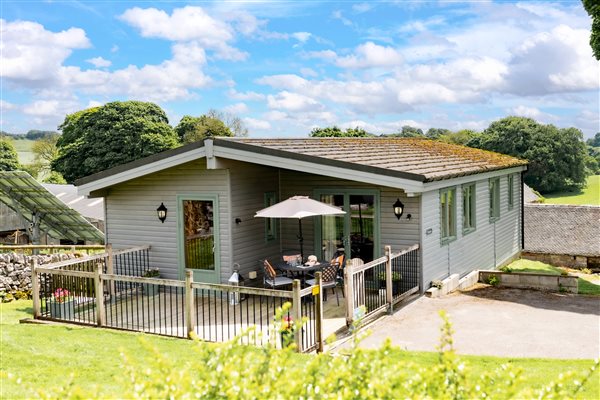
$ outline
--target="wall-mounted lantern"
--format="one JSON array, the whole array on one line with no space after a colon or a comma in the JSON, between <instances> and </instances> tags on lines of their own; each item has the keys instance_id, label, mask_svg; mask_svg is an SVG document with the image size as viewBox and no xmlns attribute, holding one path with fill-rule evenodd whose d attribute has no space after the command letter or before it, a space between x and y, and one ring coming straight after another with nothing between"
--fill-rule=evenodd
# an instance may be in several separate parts
<instances>
[{"instance_id":1,"label":"wall-mounted lantern","mask_svg":"<svg viewBox=\"0 0 600 400\"><path fill-rule=\"evenodd\" d=\"M156 209L158 218L163 224L166 219L168 210L165 206L163 202L161 202L161 205Z\"/></svg>"},{"instance_id":2,"label":"wall-mounted lantern","mask_svg":"<svg viewBox=\"0 0 600 400\"><path fill-rule=\"evenodd\" d=\"M394 204L393 203L394 214L397 218L399 220L403 214L404 210L404 206L402 202L398 198Z\"/></svg>"}]
</instances>

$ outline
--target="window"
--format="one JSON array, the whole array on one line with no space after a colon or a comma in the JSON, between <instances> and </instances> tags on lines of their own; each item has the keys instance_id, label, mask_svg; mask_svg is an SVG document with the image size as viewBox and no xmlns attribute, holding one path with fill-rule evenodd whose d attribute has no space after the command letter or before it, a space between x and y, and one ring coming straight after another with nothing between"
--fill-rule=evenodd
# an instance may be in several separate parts
<instances>
[{"instance_id":1,"label":"window","mask_svg":"<svg viewBox=\"0 0 600 400\"><path fill-rule=\"evenodd\" d=\"M508 175L508 208L509 210L513 208L514 204L514 176L512 175Z\"/></svg>"},{"instance_id":2,"label":"window","mask_svg":"<svg viewBox=\"0 0 600 400\"><path fill-rule=\"evenodd\" d=\"M463 234L471 232L475 230L476 211L475 194L475 183L467 185L463 185L462 190L463 217Z\"/></svg>"},{"instance_id":3,"label":"window","mask_svg":"<svg viewBox=\"0 0 600 400\"><path fill-rule=\"evenodd\" d=\"M456 238L456 189L452 188L453 189L445 189L440 191L441 226L441 238L442 244L448 243Z\"/></svg>"},{"instance_id":4,"label":"window","mask_svg":"<svg viewBox=\"0 0 600 400\"><path fill-rule=\"evenodd\" d=\"M277 230L276 219L272 218L266 218L265 221L265 240L268 242L277 239ZM266 192L264 195L264 204L265 208L276 204L277 200L275 192Z\"/></svg>"},{"instance_id":5,"label":"window","mask_svg":"<svg viewBox=\"0 0 600 400\"><path fill-rule=\"evenodd\" d=\"M500 178L494 178L489 180L489 212L490 222L494 222L500 218Z\"/></svg>"}]
</instances>

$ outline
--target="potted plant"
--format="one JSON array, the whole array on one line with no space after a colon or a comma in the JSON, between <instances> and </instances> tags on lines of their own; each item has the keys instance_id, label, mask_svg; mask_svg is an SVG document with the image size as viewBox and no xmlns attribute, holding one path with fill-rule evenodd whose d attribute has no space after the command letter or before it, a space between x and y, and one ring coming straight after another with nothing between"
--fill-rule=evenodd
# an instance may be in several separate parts
<instances>
[{"instance_id":1,"label":"potted plant","mask_svg":"<svg viewBox=\"0 0 600 400\"><path fill-rule=\"evenodd\" d=\"M75 310L75 300L73 295L66 289L61 288L57 288L53 293L50 299L47 304L52 318L55 318L71 320L74 318Z\"/></svg>"},{"instance_id":2,"label":"potted plant","mask_svg":"<svg viewBox=\"0 0 600 400\"><path fill-rule=\"evenodd\" d=\"M293 320L290 316L286 316L282 318L281 324L280 331L281 342L282 348L287 348L295 342L295 328Z\"/></svg>"},{"instance_id":3,"label":"potted plant","mask_svg":"<svg viewBox=\"0 0 600 400\"><path fill-rule=\"evenodd\" d=\"M142 287L143 294L149 296L155 296L158 292L160 286L156 284L144 283L143 282ZM158 278L160 275L160 270L156 267L152 267L147 270L143 273L142 277L151 278Z\"/></svg>"},{"instance_id":4,"label":"potted plant","mask_svg":"<svg viewBox=\"0 0 600 400\"><path fill-rule=\"evenodd\" d=\"M401 290L401 283L402 277L401 273L396 271L392 271L392 291L394 296L400 294ZM386 273L381 271L378 275L380 289L386 289Z\"/></svg>"}]
</instances>

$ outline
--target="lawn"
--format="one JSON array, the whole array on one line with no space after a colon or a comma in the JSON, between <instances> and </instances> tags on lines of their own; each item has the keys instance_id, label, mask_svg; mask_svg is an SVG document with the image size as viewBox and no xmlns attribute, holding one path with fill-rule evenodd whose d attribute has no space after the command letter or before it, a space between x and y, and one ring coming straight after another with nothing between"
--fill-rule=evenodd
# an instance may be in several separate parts
<instances>
[{"instance_id":1,"label":"lawn","mask_svg":"<svg viewBox=\"0 0 600 400\"><path fill-rule=\"evenodd\" d=\"M12 143L15 149L18 154L19 162L25 165L29 164L33 162L35 157L32 151L32 146L35 141L27 139L21 139L17 140L12 140Z\"/></svg>"},{"instance_id":2,"label":"lawn","mask_svg":"<svg viewBox=\"0 0 600 400\"><path fill-rule=\"evenodd\" d=\"M600 175L595 175L587 177L587 185L582 191L564 192L559 192L547 194L544 195L545 203L552 204L590 205L600 205Z\"/></svg>"},{"instance_id":3,"label":"lawn","mask_svg":"<svg viewBox=\"0 0 600 400\"><path fill-rule=\"evenodd\" d=\"M516 273L538 273L552 275L559 275L570 271L573 275L575 270L570 270L563 268L553 266L542 262L523 259L518 259L502 269ZM580 271L577 271L578 279L578 293L581 294L596 295L600 296L600 284L600 280L597 274L585 274Z\"/></svg>"},{"instance_id":4,"label":"lawn","mask_svg":"<svg viewBox=\"0 0 600 400\"><path fill-rule=\"evenodd\" d=\"M87 393L95 393L95 397L109 398L116 397L126 397L131 388L123 369L122 352L140 368L147 368L145 361L153 358L152 347L168 357L169 361L184 368L195 355L193 350L195 346L219 346L214 344L196 343L191 341L80 326L17 324L20 318L28 317L31 310L31 300L0 304L1 341L2 359L1 370L3 374L0 392L0 398L40 397L36 390L58 387L71 379ZM503 364L510 364L523 371L522 380L518 385L522 388L540 388L570 370L582 375L594 362L588 360L513 359L492 357L460 356L470 369L468 377L475 380L483 373L497 369ZM394 348L388 355L389 364L401 368L403 363L409 362L420 368L433 366L438 360L438 353L402 351ZM600 388L597 370L589 383L577 398L599 398ZM313 355L297 355L288 366L301 376L304 365ZM244 359L252 359L252 352L261 351L248 346ZM13 377L7 378L6 373L10 373Z\"/></svg>"}]
</instances>

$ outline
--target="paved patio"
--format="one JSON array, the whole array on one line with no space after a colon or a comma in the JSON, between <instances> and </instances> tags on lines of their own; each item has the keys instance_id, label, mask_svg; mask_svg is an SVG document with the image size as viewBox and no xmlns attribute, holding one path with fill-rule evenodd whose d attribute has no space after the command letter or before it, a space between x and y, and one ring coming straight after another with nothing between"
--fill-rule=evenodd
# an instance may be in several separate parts
<instances>
[{"instance_id":1,"label":"paved patio","mask_svg":"<svg viewBox=\"0 0 600 400\"><path fill-rule=\"evenodd\" d=\"M435 351L439 341L441 320L439 310L446 310L455 332L453 336L456 351L460 354L483 355L510 357L532 357L570 359L592 359L600 357L600 297L543 292L532 290L498 288L479 286L471 290L438 298L421 297L389 316L383 317L370 326L372 334L360 344L367 349L380 346L386 337L390 337L394 345L408 350Z\"/></svg>"}]
</instances>

